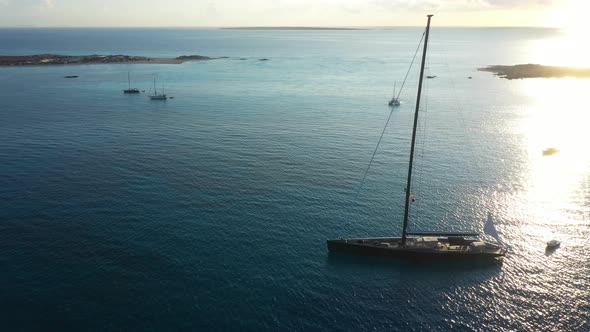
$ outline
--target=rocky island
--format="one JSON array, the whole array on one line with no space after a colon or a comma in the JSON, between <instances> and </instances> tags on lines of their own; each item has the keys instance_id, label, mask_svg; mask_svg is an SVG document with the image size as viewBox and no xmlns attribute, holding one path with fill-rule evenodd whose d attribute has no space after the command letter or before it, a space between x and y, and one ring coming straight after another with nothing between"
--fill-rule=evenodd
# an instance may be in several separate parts
<instances>
[{"instance_id":1,"label":"rocky island","mask_svg":"<svg viewBox=\"0 0 590 332\"><path fill-rule=\"evenodd\" d=\"M27 66L65 65L111 64L180 64L189 61L196 61L220 59L222 58L217 58L198 55L185 55L174 58L154 58L141 56L119 55L68 55L46 54L39 54L35 55L11 56L4 55L0 55L0 67Z\"/></svg>"},{"instance_id":2,"label":"rocky island","mask_svg":"<svg viewBox=\"0 0 590 332\"><path fill-rule=\"evenodd\" d=\"M513 79L536 78L554 78L565 77L590 78L590 68L571 67L551 66L546 66L538 64L519 64L510 66L506 65L494 65L482 68L478 68L479 71L493 72L498 77L511 80Z\"/></svg>"}]
</instances>

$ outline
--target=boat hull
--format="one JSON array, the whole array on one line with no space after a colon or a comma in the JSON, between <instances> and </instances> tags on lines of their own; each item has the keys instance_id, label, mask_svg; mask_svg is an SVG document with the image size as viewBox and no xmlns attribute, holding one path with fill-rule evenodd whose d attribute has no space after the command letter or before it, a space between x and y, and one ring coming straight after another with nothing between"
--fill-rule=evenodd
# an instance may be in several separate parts
<instances>
[{"instance_id":1,"label":"boat hull","mask_svg":"<svg viewBox=\"0 0 590 332\"><path fill-rule=\"evenodd\" d=\"M401 238L374 238L370 239L351 239L327 240L327 246L329 251L371 256L402 258L420 260L454 260L458 261L473 260L500 260L506 253L505 249L498 247L491 247L485 250L469 250L467 246L462 246L456 250L443 249L436 247L428 247L422 248L411 245L401 246Z\"/></svg>"}]
</instances>

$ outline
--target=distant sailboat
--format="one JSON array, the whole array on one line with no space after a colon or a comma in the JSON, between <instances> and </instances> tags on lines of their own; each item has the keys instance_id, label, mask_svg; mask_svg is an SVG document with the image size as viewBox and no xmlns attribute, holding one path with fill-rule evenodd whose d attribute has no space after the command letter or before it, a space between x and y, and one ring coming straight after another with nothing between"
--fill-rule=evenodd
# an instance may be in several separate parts
<instances>
[{"instance_id":1,"label":"distant sailboat","mask_svg":"<svg viewBox=\"0 0 590 332\"><path fill-rule=\"evenodd\" d=\"M391 106L400 106L400 102L396 94L396 82L394 82L393 95L392 99L388 102L388 105Z\"/></svg>"},{"instance_id":2,"label":"distant sailboat","mask_svg":"<svg viewBox=\"0 0 590 332\"><path fill-rule=\"evenodd\" d=\"M163 92L160 94L158 94L156 84L156 79L154 76L154 94L153 94L149 96L151 100L165 100L167 99L167 95Z\"/></svg>"},{"instance_id":3,"label":"distant sailboat","mask_svg":"<svg viewBox=\"0 0 590 332\"><path fill-rule=\"evenodd\" d=\"M125 89L124 92L126 94L135 94L140 93L140 90L136 88L131 88L130 79L130 74L128 71L128 89Z\"/></svg>"}]
</instances>

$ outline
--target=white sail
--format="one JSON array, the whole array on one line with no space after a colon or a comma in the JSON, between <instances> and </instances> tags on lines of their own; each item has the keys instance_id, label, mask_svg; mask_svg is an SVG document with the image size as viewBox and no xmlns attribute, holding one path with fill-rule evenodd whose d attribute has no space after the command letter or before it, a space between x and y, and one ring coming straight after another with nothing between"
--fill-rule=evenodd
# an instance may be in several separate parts
<instances>
[{"instance_id":1,"label":"white sail","mask_svg":"<svg viewBox=\"0 0 590 332\"><path fill-rule=\"evenodd\" d=\"M499 242L503 242L501 241L494 224L494 221L492 215L488 211L488 216L486 222L484 226L484 233L491 236Z\"/></svg>"}]
</instances>

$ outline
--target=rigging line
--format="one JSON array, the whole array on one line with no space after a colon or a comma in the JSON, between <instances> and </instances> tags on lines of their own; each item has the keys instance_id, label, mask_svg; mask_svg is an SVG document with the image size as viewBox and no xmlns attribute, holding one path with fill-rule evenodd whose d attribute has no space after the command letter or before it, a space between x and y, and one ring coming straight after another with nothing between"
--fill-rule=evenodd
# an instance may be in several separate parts
<instances>
[{"instance_id":1,"label":"rigging line","mask_svg":"<svg viewBox=\"0 0 590 332\"><path fill-rule=\"evenodd\" d=\"M452 89L455 106L458 112L456 112L459 116L459 121L465 135L464 139L462 139L467 149L468 155L463 161L467 168L469 173L473 173L475 167L476 172L481 170L481 165L479 161L475 156L474 148L473 144L474 142L467 130L467 124L465 117L463 102L458 97L455 79L448 60L448 50L443 42L441 45L441 51L439 56L444 65L449 77L450 85ZM440 32L438 32L440 41L444 39L440 35Z\"/></svg>"},{"instance_id":2,"label":"rigging line","mask_svg":"<svg viewBox=\"0 0 590 332\"><path fill-rule=\"evenodd\" d=\"M376 154L381 142L387 128L389 122L393 113L393 107L390 112L387 120L376 146L369 163L365 171L358 190L355 196L355 201L357 200L366 180L367 175L370 168L374 160L374 158Z\"/></svg>"},{"instance_id":3,"label":"rigging line","mask_svg":"<svg viewBox=\"0 0 590 332\"><path fill-rule=\"evenodd\" d=\"M448 61L447 56L448 53L446 48L442 44L442 52L440 53L440 57L444 64L448 73L451 86L453 93L454 101L456 105L458 112L460 123L464 131L465 137L464 141L466 144L469 154L471 158L467 158L468 167L472 169L475 168L477 172L481 169L481 165L477 157L476 159L473 144L473 140L469 140L470 136L467 130L467 123L465 117L463 104L458 97L456 86L455 79Z\"/></svg>"},{"instance_id":4,"label":"rigging line","mask_svg":"<svg viewBox=\"0 0 590 332\"><path fill-rule=\"evenodd\" d=\"M367 175L370 168L374 160L376 154L380 145L389 123L393 113L394 108L391 108L390 112L382 132L380 136L369 163L365 171L358 190L355 196L355 201L357 200L366 180ZM410 64L410 66L400 89L400 94L403 87L417 55L419 51L423 39L426 32L424 32Z\"/></svg>"},{"instance_id":5,"label":"rigging line","mask_svg":"<svg viewBox=\"0 0 590 332\"><path fill-rule=\"evenodd\" d=\"M412 67L419 50L425 35L426 31L424 31L420 40L417 48L413 57L410 65L403 81L397 96L395 96L398 100L405 85L407 79Z\"/></svg>"}]
</instances>

